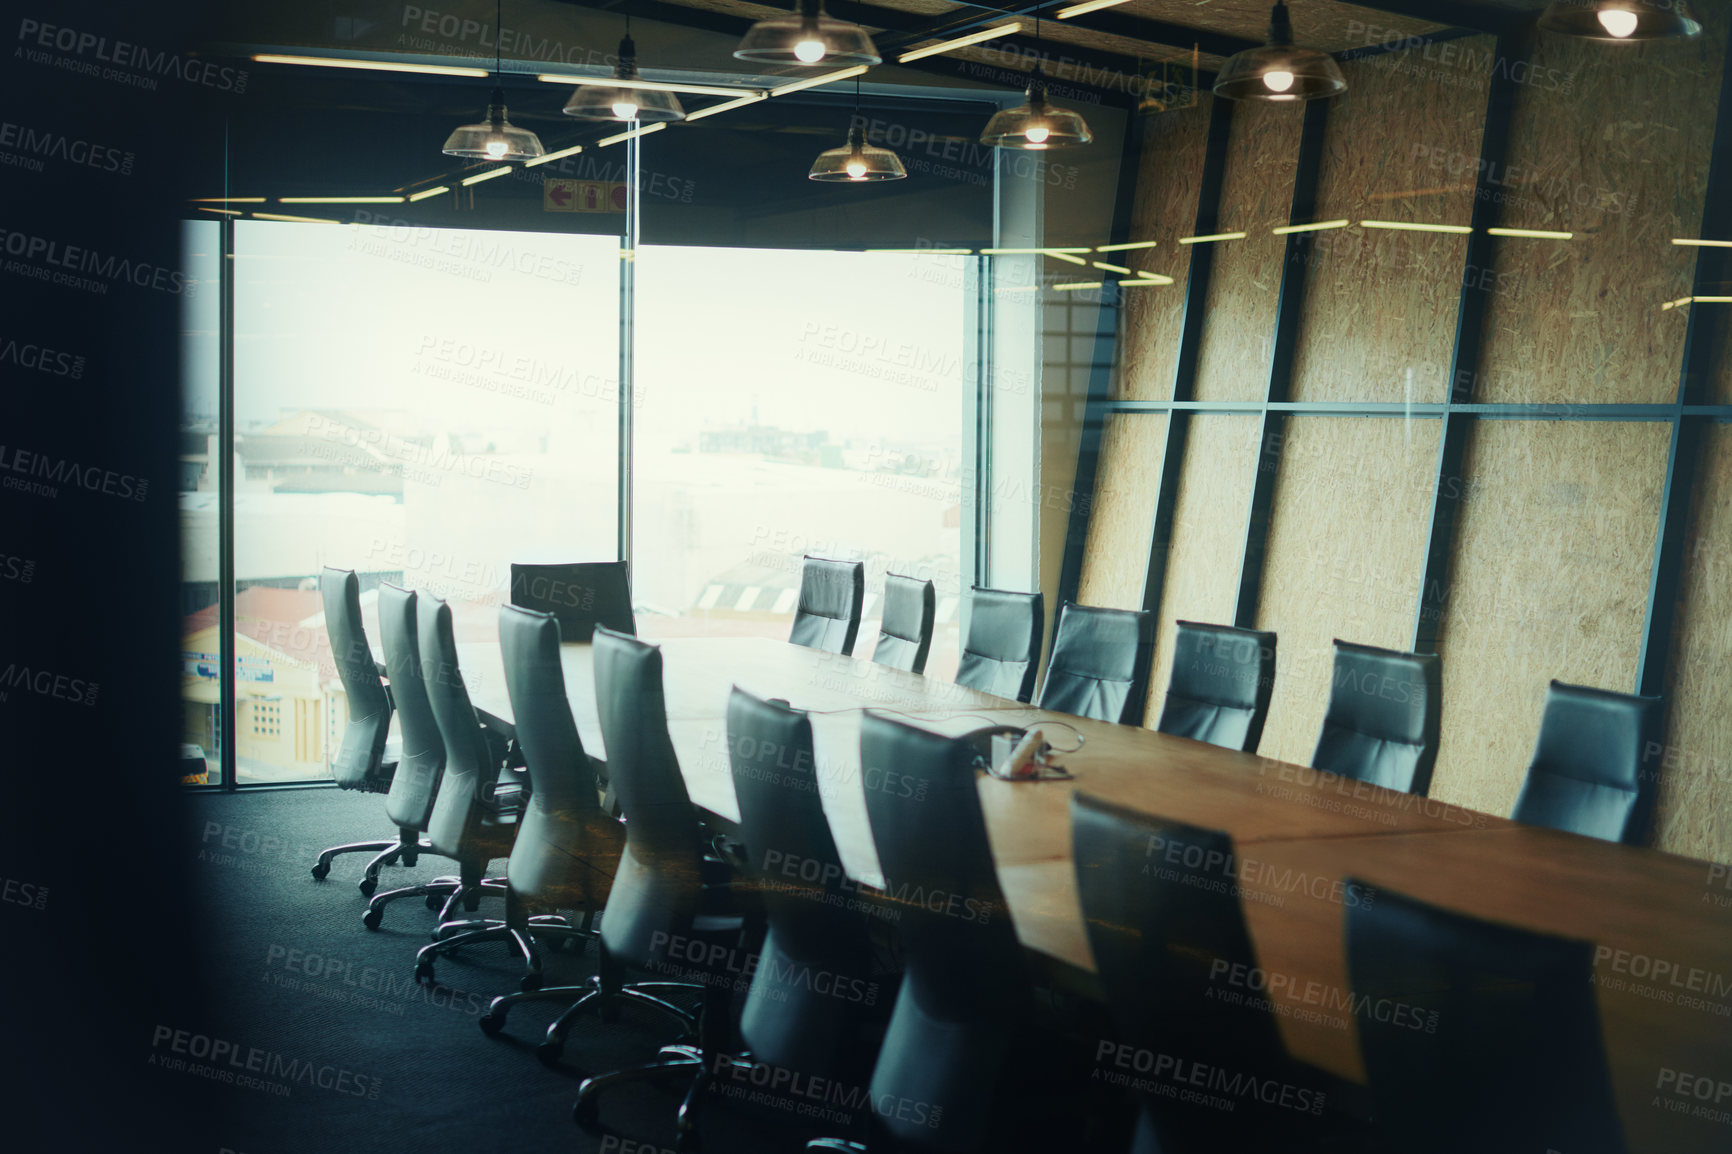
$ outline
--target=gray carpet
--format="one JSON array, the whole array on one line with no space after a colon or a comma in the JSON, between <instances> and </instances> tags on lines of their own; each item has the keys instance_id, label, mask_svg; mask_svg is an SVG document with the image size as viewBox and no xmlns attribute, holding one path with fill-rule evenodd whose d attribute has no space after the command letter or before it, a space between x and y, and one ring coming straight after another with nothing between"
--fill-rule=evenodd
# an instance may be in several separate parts
<instances>
[{"instance_id":1,"label":"gray carpet","mask_svg":"<svg viewBox=\"0 0 1732 1154\"><path fill-rule=\"evenodd\" d=\"M603 1137L586 1135L569 1115L581 1076L652 1059L671 1031L660 1019L627 1011L611 1024L588 1018L572 1032L563 1068L549 1069L532 1050L564 1003L532 1003L514 1008L500 1038L485 1038L476 1021L493 995L515 991L523 964L503 943L482 943L438 962L436 989L412 981L413 953L427 941L436 916L416 897L393 903L376 933L360 924L366 901L356 888L366 856L340 856L327 881L314 881L307 870L323 847L387 834L380 797L329 790L298 790L197 798L186 843L206 919L201 954L188 968L205 987L206 1020L160 1024L189 1034L169 1036L150 1049L163 1093L175 1097L188 1131L171 1148L235 1151L240 1154L537 1150L651 1154L674 1147L675 1091L651 1086L619 1087L602 1098ZM701 1138L705 1152L798 1150L808 1133L792 1118L712 1092L703 1101ZM593 973L594 946L580 955L544 950L549 985L579 983ZM388 867L381 873L381 891L450 872L447 859L423 858L415 868ZM198 1035L229 1046L218 1061L192 1057ZM481 913L498 912L500 899L487 898Z\"/></svg>"}]
</instances>

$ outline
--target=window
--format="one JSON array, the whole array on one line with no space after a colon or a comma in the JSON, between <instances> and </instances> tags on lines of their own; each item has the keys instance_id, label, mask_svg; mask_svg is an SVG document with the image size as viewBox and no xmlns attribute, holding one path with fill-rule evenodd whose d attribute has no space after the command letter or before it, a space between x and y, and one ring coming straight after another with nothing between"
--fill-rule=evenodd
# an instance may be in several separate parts
<instances>
[{"instance_id":1,"label":"window","mask_svg":"<svg viewBox=\"0 0 1732 1154\"><path fill-rule=\"evenodd\" d=\"M374 603L380 581L399 583L451 601L461 636L496 636L496 607L506 599L513 560L608 560L617 554L617 420L618 240L612 237L241 221L234 231L235 582L237 703L249 703L236 728L239 783L324 779L347 709L329 651L317 578L325 565L360 573L369 640L380 645ZM214 594L206 623L188 634L185 650L214 653ZM186 533L215 539L213 498L190 515Z\"/></svg>"},{"instance_id":2,"label":"window","mask_svg":"<svg viewBox=\"0 0 1732 1154\"><path fill-rule=\"evenodd\" d=\"M797 600L802 554L866 562L867 598L856 656L870 656L886 571L935 581L938 609L928 674L947 679L956 671L960 598L965 586L961 525L966 477L962 430L968 364L967 285L962 269L912 254L644 246L637 261L633 589L644 632L786 636Z\"/></svg>"}]
</instances>

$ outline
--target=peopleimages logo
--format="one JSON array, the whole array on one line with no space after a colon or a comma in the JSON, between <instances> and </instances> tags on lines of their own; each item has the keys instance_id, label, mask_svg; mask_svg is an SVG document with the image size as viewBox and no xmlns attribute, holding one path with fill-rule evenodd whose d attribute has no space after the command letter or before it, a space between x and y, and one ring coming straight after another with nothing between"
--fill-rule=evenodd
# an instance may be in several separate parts
<instances>
[{"instance_id":1,"label":"peopleimages logo","mask_svg":"<svg viewBox=\"0 0 1732 1154\"><path fill-rule=\"evenodd\" d=\"M73 461L0 444L0 473L9 474L0 483L0 487L25 491L51 497L58 495L58 489L46 482L74 485L85 490L142 502L148 493L149 480L92 465L85 466ZM29 477L42 478L40 481L20 480Z\"/></svg>"},{"instance_id":2,"label":"peopleimages logo","mask_svg":"<svg viewBox=\"0 0 1732 1154\"><path fill-rule=\"evenodd\" d=\"M86 357L32 343L22 342L15 339L0 340L0 364L11 364L52 375L78 379L82 377L86 361Z\"/></svg>"},{"instance_id":3,"label":"peopleimages logo","mask_svg":"<svg viewBox=\"0 0 1732 1154\"><path fill-rule=\"evenodd\" d=\"M190 84L238 93L244 92L249 73L244 70L120 40L23 17L20 21L17 39L23 47L17 50L31 63L54 64L80 74L130 82L150 90L156 87L153 77L171 76ZM67 57L55 58L49 54L56 51L93 62L82 66ZM137 76L120 70L127 69L151 75ZM101 68L102 63L116 67Z\"/></svg>"},{"instance_id":4,"label":"peopleimages logo","mask_svg":"<svg viewBox=\"0 0 1732 1154\"><path fill-rule=\"evenodd\" d=\"M378 1099L382 1080L328 1064L319 1064L255 1047L244 1047L234 1042L164 1025L154 1027L149 1064L190 1073L231 1084L253 1086L287 1096L292 1083L301 1083L348 1096ZM249 1074L282 1081L261 1084L261 1078ZM196 1060L190 1068L185 1058Z\"/></svg>"},{"instance_id":5,"label":"peopleimages logo","mask_svg":"<svg viewBox=\"0 0 1732 1154\"><path fill-rule=\"evenodd\" d=\"M59 285L106 293L107 285L95 277L189 297L195 296L197 281L180 271L111 254L105 255L92 249L13 230L0 229L0 252L17 259L7 262L6 271ZM23 263L40 261L47 268Z\"/></svg>"},{"instance_id":6,"label":"peopleimages logo","mask_svg":"<svg viewBox=\"0 0 1732 1154\"><path fill-rule=\"evenodd\" d=\"M106 172L130 174L134 164L134 153L115 147L97 144L49 130L40 130L7 121L0 121L0 148L15 149L24 156L64 161Z\"/></svg>"}]
</instances>

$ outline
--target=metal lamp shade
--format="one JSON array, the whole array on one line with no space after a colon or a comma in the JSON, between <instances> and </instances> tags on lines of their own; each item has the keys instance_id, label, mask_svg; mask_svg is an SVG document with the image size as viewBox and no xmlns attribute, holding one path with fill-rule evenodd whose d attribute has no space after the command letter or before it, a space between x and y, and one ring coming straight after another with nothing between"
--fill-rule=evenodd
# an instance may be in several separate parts
<instances>
[{"instance_id":1,"label":"metal lamp shade","mask_svg":"<svg viewBox=\"0 0 1732 1154\"><path fill-rule=\"evenodd\" d=\"M685 111L675 95L665 91L624 87L602 84L586 84L578 87L563 108L563 114L583 119L652 122L678 121L685 119ZM622 115L628 108L636 111L630 115Z\"/></svg>"},{"instance_id":2,"label":"metal lamp shade","mask_svg":"<svg viewBox=\"0 0 1732 1154\"><path fill-rule=\"evenodd\" d=\"M1542 30L1606 42L1641 42L1663 39L1691 37L1700 33L1701 25L1692 16L1684 0L1553 0L1542 16L1538 25Z\"/></svg>"},{"instance_id":3,"label":"metal lamp shade","mask_svg":"<svg viewBox=\"0 0 1732 1154\"><path fill-rule=\"evenodd\" d=\"M544 155L544 147L534 132L514 126L509 122L500 94L496 92L485 122L462 125L453 131L442 148L443 154L467 158L503 161L525 161Z\"/></svg>"},{"instance_id":4,"label":"metal lamp shade","mask_svg":"<svg viewBox=\"0 0 1732 1154\"><path fill-rule=\"evenodd\" d=\"M809 172L809 179L818 181L860 183L904 179L907 174L903 164L893 151L865 144L862 130L857 127L850 131L848 145L820 153Z\"/></svg>"},{"instance_id":5,"label":"metal lamp shade","mask_svg":"<svg viewBox=\"0 0 1732 1154\"><path fill-rule=\"evenodd\" d=\"M1289 45L1267 45L1240 52L1229 59L1218 74L1213 90L1216 95L1227 99L1284 102L1333 97L1348 90L1345 78L1332 56L1319 50Z\"/></svg>"},{"instance_id":6,"label":"metal lamp shade","mask_svg":"<svg viewBox=\"0 0 1732 1154\"><path fill-rule=\"evenodd\" d=\"M868 33L861 26L827 16L821 3L805 5L804 11L760 20L748 30L733 54L735 58L758 63L804 66L839 67L880 64L882 57Z\"/></svg>"},{"instance_id":7,"label":"metal lamp shade","mask_svg":"<svg viewBox=\"0 0 1732 1154\"><path fill-rule=\"evenodd\" d=\"M1014 108L1001 110L990 119L979 140L983 143L998 147L1039 150L1086 145L1092 141L1092 134L1083 118L1073 110L1053 105L1047 102L1044 85L1030 85L1025 103Z\"/></svg>"}]
</instances>

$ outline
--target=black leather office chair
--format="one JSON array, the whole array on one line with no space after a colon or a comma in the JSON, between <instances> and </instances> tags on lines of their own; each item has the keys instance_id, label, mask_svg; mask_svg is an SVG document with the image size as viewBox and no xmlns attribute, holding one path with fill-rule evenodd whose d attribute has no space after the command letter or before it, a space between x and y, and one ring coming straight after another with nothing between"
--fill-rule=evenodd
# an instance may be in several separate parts
<instances>
[{"instance_id":1,"label":"black leather office chair","mask_svg":"<svg viewBox=\"0 0 1732 1154\"><path fill-rule=\"evenodd\" d=\"M1625 1144L1598 1021L1593 968L1594 944L1497 924L1437 907L1377 886L1375 902L1347 905L1346 941L1353 996L1388 1010L1359 1016L1358 1035L1384 1147L1407 1154L1456 1154L1468 1150L1497 1154L1551 1150L1587 1154L1623 1154Z\"/></svg>"},{"instance_id":2,"label":"black leather office chair","mask_svg":"<svg viewBox=\"0 0 1732 1154\"><path fill-rule=\"evenodd\" d=\"M596 1123L599 1091L618 1082L691 1078L691 1085L678 1115L681 1134L690 1134L696 1103L727 1040L729 973L712 971L711 956L743 965L738 949L742 922L725 910L726 887L705 859L701 823L687 793L668 733L660 649L603 627L594 632L594 667L600 722L613 782L625 819L625 844L602 917L596 976L583 986L547 989L495 998L481 1022L485 1033L498 1033L511 1006L522 1001L577 997L551 1025L537 1055L550 1064L559 1060L568 1033L579 1016L621 1003L648 1006L675 1020L684 1039L696 1030L699 1042L693 1052L591 1077L581 1083L573 1117L586 1127ZM701 993L702 1006L696 1015L650 991ZM627 967L682 979L624 982Z\"/></svg>"},{"instance_id":3,"label":"black leather office chair","mask_svg":"<svg viewBox=\"0 0 1732 1154\"><path fill-rule=\"evenodd\" d=\"M1160 732L1190 738L1230 749L1256 752L1268 713L1276 668L1276 634L1179 620L1176 624L1172 673L1157 728Z\"/></svg>"},{"instance_id":4,"label":"black leather office chair","mask_svg":"<svg viewBox=\"0 0 1732 1154\"><path fill-rule=\"evenodd\" d=\"M1646 845L1651 828L1662 750L1663 700L1550 681L1536 749L1511 819L1625 844Z\"/></svg>"},{"instance_id":5,"label":"black leather office chair","mask_svg":"<svg viewBox=\"0 0 1732 1154\"><path fill-rule=\"evenodd\" d=\"M446 742L429 697L420 639L418 593L387 583L380 583L378 603L381 636L401 734L402 754L387 805L388 816L399 825L428 832L439 801L447 762ZM461 873L373 895L362 921L368 929L378 929L388 905L409 897L424 897L429 908L441 910L440 923L444 924L459 905L474 911L483 890L504 895L504 879L481 879L478 886L467 883ZM491 755L509 756L510 738L507 728L495 718L492 722L488 739ZM417 852L453 856L430 836Z\"/></svg>"},{"instance_id":6,"label":"black leather office chair","mask_svg":"<svg viewBox=\"0 0 1732 1154\"><path fill-rule=\"evenodd\" d=\"M1147 688L1153 649L1153 615L1146 612L1097 608L1064 603L1055 630L1052 654L1039 702L1040 708L1121 724L1141 725L1146 711Z\"/></svg>"},{"instance_id":7,"label":"black leather office chair","mask_svg":"<svg viewBox=\"0 0 1732 1154\"><path fill-rule=\"evenodd\" d=\"M865 780L897 784L865 790L868 813L890 904L898 915L906 968L869 1086L873 1109L865 1145L827 1138L810 1145L818 1149L953 1151L1014 1148L1015 1104L998 1094L1015 1046L1027 1029L1033 1000L1026 963L999 886L975 782L973 746L868 712L862 720L861 754ZM907 781L921 782L925 790L899 788Z\"/></svg>"},{"instance_id":8,"label":"black leather office chair","mask_svg":"<svg viewBox=\"0 0 1732 1154\"><path fill-rule=\"evenodd\" d=\"M562 910L599 911L604 904L625 845L624 826L601 809L596 786L598 763L586 753L571 713L560 657L561 628L555 615L506 605L500 609L500 636L503 661L517 739L526 761L531 787L508 865L508 890L525 906Z\"/></svg>"},{"instance_id":9,"label":"black leather office chair","mask_svg":"<svg viewBox=\"0 0 1732 1154\"><path fill-rule=\"evenodd\" d=\"M864 565L807 556L804 560L798 604L789 642L831 653L851 656L862 614L864 594Z\"/></svg>"},{"instance_id":10,"label":"black leather office chair","mask_svg":"<svg viewBox=\"0 0 1732 1154\"><path fill-rule=\"evenodd\" d=\"M511 564L511 605L552 614L558 619L562 639L568 642L588 642L597 624L635 637L635 627L627 561L591 563L537 564Z\"/></svg>"},{"instance_id":11,"label":"black leather office chair","mask_svg":"<svg viewBox=\"0 0 1732 1154\"><path fill-rule=\"evenodd\" d=\"M499 739L499 730L485 728L471 702L457 662L457 643L450 621L450 606L434 596L421 596L416 606L417 638L421 644L421 673L445 747L445 768L427 837L437 852L456 859L461 888L446 901L450 909L463 900L471 911L478 904L489 860L512 857L533 784L507 771L507 744ZM442 925L440 937L416 954L416 981L433 982L433 961L438 955L486 941L505 941L524 959L523 989L539 989L542 964L529 930L533 921L538 932L578 932L555 914L529 918L518 893L507 883L505 918L486 918L470 925Z\"/></svg>"},{"instance_id":12,"label":"black leather office chair","mask_svg":"<svg viewBox=\"0 0 1732 1154\"><path fill-rule=\"evenodd\" d=\"M1295 1151L1326 1148L1355 1130L1343 1117L1340 1081L1289 1056L1270 1005L1243 978L1237 987L1227 977L1261 972L1231 870L1235 850L1229 835L1143 814L1076 792L1071 795L1075 871L1091 950L1120 1046L1097 1058L1096 1076L1147 1083L1135 1093L1140 1110L1131 1154L1183 1154L1231 1150ZM1203 1067L1232 1071L1231 1086L1244 1087L1246 1079L1283 1088L1275 1102L1245 1092L1186 1095L1185 1073ZM1136 1059L1137 1054L1161 1054L1173 1060L1160 1068ZM1202 1101L1212 1096L1233 1102L1227 1109Z\"/></svg>"},{"instance_id":13,"label":"black leather office chair","mask_svg":"<svg viewBox=\"0 0 1732 1154\"><path fill-rule=\"evenodd\" d=\"M336 669L345 691L348 720L341 745L331 759L333 777L340 788L375 793L389 792L401 751L387 742L394 707L367 641L360 609L358 578L353 571L326 567L320 576L320 587L328 636ZM400 828L396 839L343 844L321 851L310 873L320 881L329 875L333 859L341 854L361 852L374 853L359 884L362 893L370 895L376 887L380 867L400 860L412 867L419 854L419 830Z\"/></svg>"},{"instance_id":14,"label":"black leather office chair","mask_svg":"<svg viewBox=\"0 0 1732 1154\"><path fill-rule=\"evenodd\" d=\"M894 574L886 574L880 634L871 659L876 663L918 674L923 673L929 653L934 628L936 601L934 583Z\"/></svg>"},{"instance_id":15,"label":"black leather office chair","mask_svg":"<svg viewBox=\"0 0 1732 1154\"><path fill-rule=\"evenodd\" d=\"M1044 602L1042 593L1028 594L976 587L971 590L970 618L955 683L975 690L1026 703L1033 699L1044 635Z\"/></svg>"},{"instance_id":16,"label":"black leather office chair","mask_svg":"<svg viewBox=\"0 0 1732 1154\"><path fill-rule=\"evenodd\" d=\"M1312 760L1312 767L1398 791L1427 796L1438 749L1441 712L1441 658L1383 649L1335 640L1332 686L1323 725Z\"/></svg>"},{"instance_id":17,"label":"black leather office chair","mask_svg":"<svg viewBox=\"0 0 1732 1154\"><path fill-rule=\"evenodd\" d=\"M727 731L730 764L741 816L738 831L768 915L768 929L741 1016L740 1033L753 1061L784 1070L859 1086L871 1068L875 1048L863 1041L872 1026L886 1017L893 992L874 979L870 922L858 887L847 879L818 791L811 725L807 713L734 689L729 700Z\"/></svg>"}]
</instances>

